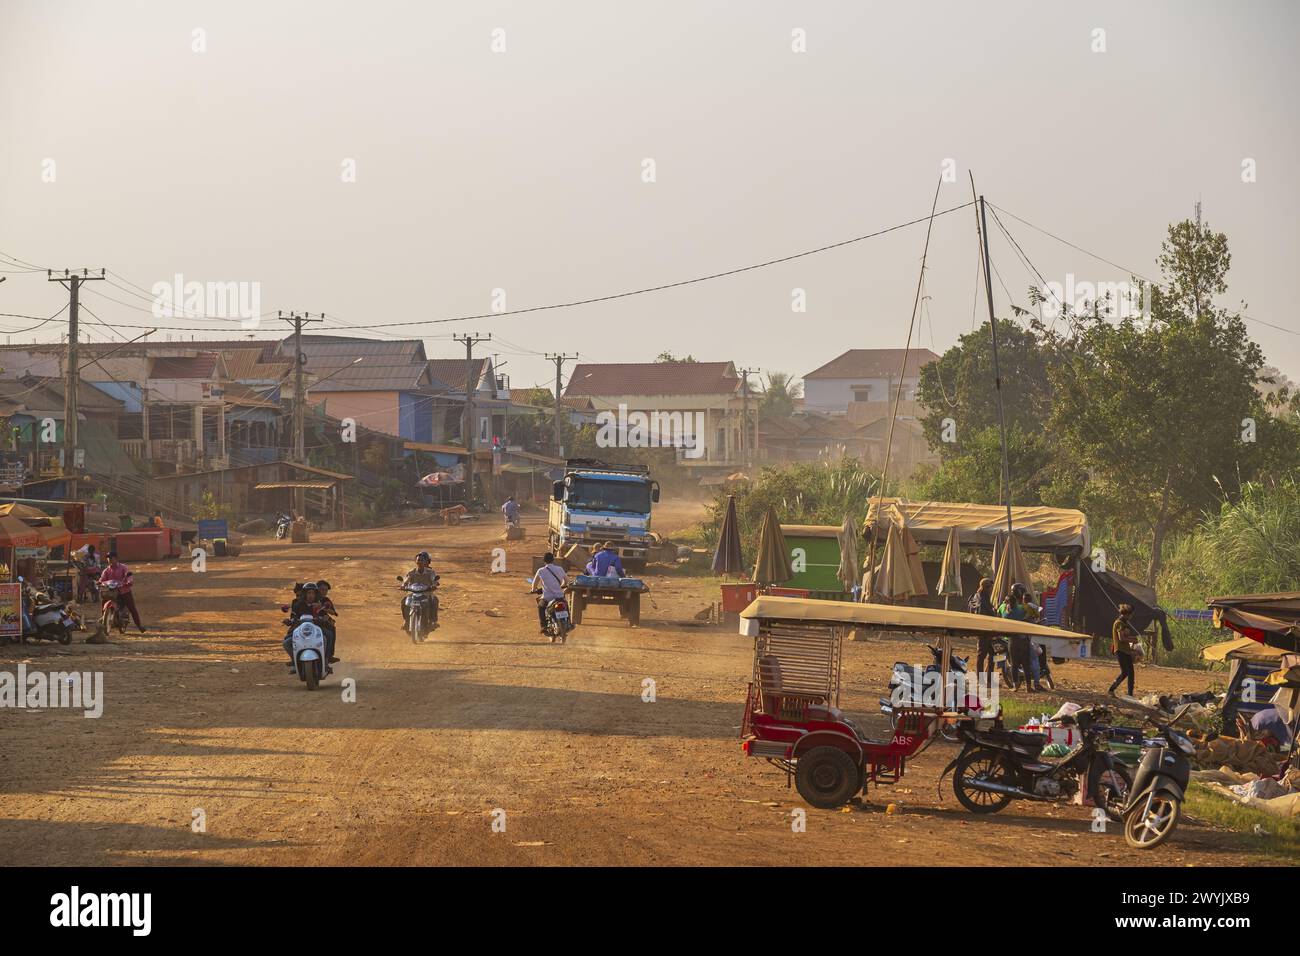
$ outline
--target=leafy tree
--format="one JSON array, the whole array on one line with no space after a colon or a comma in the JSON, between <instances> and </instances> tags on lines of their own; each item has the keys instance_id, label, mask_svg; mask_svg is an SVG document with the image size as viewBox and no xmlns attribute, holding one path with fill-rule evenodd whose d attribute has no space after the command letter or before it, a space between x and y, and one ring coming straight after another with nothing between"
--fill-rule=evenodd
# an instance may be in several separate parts
<instances>
[{"instance_id":1,"label":"leafy tree","mask_svg":"<svg viewBox=\"0 0 1300 956\"><path fill-rule=\"evenodd\" d=\"M1155 585L1167 536L1216 503L1224 483L1232 482L1246 458L1258 456L1243 449L1242 422L1262 406L1254 387L1263 362L1259 346L1250 340L1240 317L1213 306L1210 296L1224 290L1228 260L1225 237L1186 221L1170 227L1160 260L1165 287L1151 290L1151 313L1147 320L1129 316L1112 325L1096 313L1074 317L1070 331L1060 337L1049 373L1055 391L1049 426L1060 442L1062 453L1078 463L1090 476L1081 493L1083 508L1104 511L1116 532L1146 536L1151 546L1146 582Z\"/></svg>"},{"instance_id":2,"label":"leafy tree","mask_svg":"<svg viewBox=\"0 0 1300 956\"><path fill-rule=\"evenodd\" d=\"M695 363L699 361L689 354L683 358L679 358L675 356L669 351L663 351L655 359L655 363Z\"/></svg>"},{"instance_id":3,"label":"leafy tree","mask_svg":"<svg viewBox=\"0 0 1300 956\"><path fill-rule=\"evenodd\" d=\"M758 407L758 416L764 420L788 417L794 413L794 400L802 396L802 384L795 381L789 373L779 372L768 372Z\"/></svg>"}]
</instances>

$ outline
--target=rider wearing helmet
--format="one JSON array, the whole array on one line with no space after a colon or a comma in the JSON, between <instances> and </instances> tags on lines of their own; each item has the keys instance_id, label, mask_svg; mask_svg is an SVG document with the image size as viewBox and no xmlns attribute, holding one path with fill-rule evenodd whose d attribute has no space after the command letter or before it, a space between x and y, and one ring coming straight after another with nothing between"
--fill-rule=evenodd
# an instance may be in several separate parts
<instances>
[{"instance_id":1,"label":"rider wearing helmet","mask_svg":"<svg viewBox=\"0 0 1300 956\"><path fill-rule=\"evenodd\" d=\"M423 585L431 589L436 585L438 577L432 569L430 554L426 551L421 551L415 557L416 566L407 573L404 585L418 584ZM438 599L436 595L430 593L429 597L432 619L431 623L437 625ZM404 626L409 622L409 608L404 600L402 606Z\"/></svg>"},{"instance_id":2,"label":"rider wearing helmet","mask_svg":"<svg viewBox=\"0 0 1300 956\"><path fill-rule=\"evenodd\" d=\"M333 643L332 626L327 626L327 619L323 611L317 583L309 581L294 583L295 598L289 608L290 621L286 635L282 644L290 659L289 669L294 671L292 640L292 634L301 617L308 615L321 626L326 638L327 654L332 660ZM327 665L326 673L331 672Z\"/></svg>"},{"instance_id":3,"label":"rider wearing helmet","mask_svg":"<svg viewBox=\"0 0 1300 956\"><path fill-rule=\"evenodd\" d=\"M331 588L330 582L323 579L316 583L318 598L318 620L325 631L327 639L327 649L330 663L336 663L339 659L335 656L336 638L336 630L335 619L337 615L337 609L328 595Z\"/></svg>"}]
</instances>

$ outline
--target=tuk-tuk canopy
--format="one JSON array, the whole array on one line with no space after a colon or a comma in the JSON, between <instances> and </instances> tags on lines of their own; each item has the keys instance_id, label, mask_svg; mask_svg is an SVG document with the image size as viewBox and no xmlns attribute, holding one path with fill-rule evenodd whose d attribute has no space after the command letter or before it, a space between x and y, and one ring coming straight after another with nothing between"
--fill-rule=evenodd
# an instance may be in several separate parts
<instances>
[{"instance_id":1,"label":"tuk-tuk canopy","mask_svg":"<svg viewBox=\"0 0 1300 956\"><path fill-rule=\"evenodd\" d=\"M864 525L864 534L869 537L874 523L883 538L891 524L905 525L919 545L946 546L951 529L957 528L962 547L992 548L998 535L1005 535L1007 520L1006 506L932 501L911 501L899 498L871 499ZM1013 530L1023 551L1038 552L1072 551L1085 555L1090 554L1090 537L1086 516L1079 510L1042 507L1018 506L1011 509Z\"/></svg>"},{"instance_id":2,"label":"tuk-tuk canopy","mask_svg":"<svg viewBox=\"0 0 1300 956\"><path fill-rule=\"evenodd\" d=\"M1092 641L1092 636L1053 627L1015 620L964 612L899 605L820 600L759 595L740 615L741 619L767 619L873 627L884 629L933 631L938 633L1017 635L1078 641Z\"/></svg>"}]
</instances>

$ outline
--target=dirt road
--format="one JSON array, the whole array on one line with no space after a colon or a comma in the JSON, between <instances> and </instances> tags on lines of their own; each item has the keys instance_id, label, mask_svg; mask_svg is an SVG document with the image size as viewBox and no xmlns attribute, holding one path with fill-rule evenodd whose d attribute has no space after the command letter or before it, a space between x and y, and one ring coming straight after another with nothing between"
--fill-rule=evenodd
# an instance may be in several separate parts
<instances>
[{"instance_id":1,"label":"dirt road","mask_svg":"<svg viewBox=\"0 0 1300 956\"><path fill-rule=\"evenodd\" d=\"M99 720L65 710L0 710L0 863L11 864L954 864L1246 864L1232 834L1187 822L1169 845L1144 856L1126 849L1120 833L1094 834L1085 810L1015 805L992 819L972 818L950 795L938 801L935 780L953 749L937 744L913 765L900 785L871 792L864 807L843 813L808 809L776 770L741 755L737 737L750 663L749 640L692 624L714 592L707 580L649 575L654 591L635 630L607 609L592 610L565 647L541 640L524 579L544 529L529 517L529 541L507 544L508 573L488 573L499 526L421 527L317 535L311 546L256 540L237 558L213 559L201 575L182 562L137 567L139 602L150 630L106 646L0 647L0 669L103 671L106 703ZM340 612L339 666L321 691L309 692L286 672L278 607L295 578L329 577ZM442 577L443 625L428 643L414 646L402 631L394 575L406 571L417 549L430 548ZM857 642L846 645L844 709L869 716L893 660L920 660L915 643ZM1105 664L1073 663L1058 668L1062 684L1101 690L1112 676ZM1205 686L1204 674L1143 668L1142 687L1187 690ZM807 832L792 832L791 809L807 808ZM355 703L343 700L343 679L355 680Z\"/></svg>"}]
</instances>

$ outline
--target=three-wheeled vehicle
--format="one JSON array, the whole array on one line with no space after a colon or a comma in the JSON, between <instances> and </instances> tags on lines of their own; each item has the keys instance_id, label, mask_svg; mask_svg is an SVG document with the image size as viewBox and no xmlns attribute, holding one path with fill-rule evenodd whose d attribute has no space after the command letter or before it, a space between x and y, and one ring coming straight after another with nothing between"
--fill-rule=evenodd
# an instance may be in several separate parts
<instances>
[{"instance_id":1,"label":"three-wheeled vehicle","mask_svg":"<svg viewBox=\"0 0 1300 956\"><path fill-rule=\"evenodd\" d=\"M799 793L811 806L827 809L842 806L872 784L896 783L903 776L907 760L920 752L941 728L976 715L998 716L997 681L990 687L950 685L948 676L940 676L937 693L910 696L895 708L896 724L889 738L870 738L839 707L843 639L850 630L917 632L940 638L945 659L951 655L951 637L996 633L1023 633L1059 639L1090 640L1088 636L1024 622L929 608L768 596L758 596L740 615L740 633L755 639L753 666L741 728L742 750L748 756L764 758L793 777Z\"/></svg>"}]
</instances>

